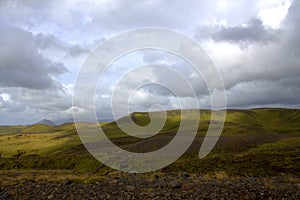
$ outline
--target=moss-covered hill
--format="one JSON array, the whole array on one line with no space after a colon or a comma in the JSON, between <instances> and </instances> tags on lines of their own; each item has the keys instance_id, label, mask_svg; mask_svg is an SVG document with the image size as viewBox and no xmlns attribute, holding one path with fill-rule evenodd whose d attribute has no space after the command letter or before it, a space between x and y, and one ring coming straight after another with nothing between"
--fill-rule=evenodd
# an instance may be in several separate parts
<instances>
[{"instance_id":1,"label":"moss-covered hill","mask_svg":"<svg viewBox=\"0 0 300 200\"><path fill-rule=\"evenodd\" d=\"M210 154L202 160L198 159L198 152L202 141L210 122L210 110L201 110L198 134L189 150L176 162L161 170L172 171L186 171L204 173L214 173L222 171L228 174L239 175L248 175L267 176L279 174L298 174L300 170L300 109L281 109L268 108L264 109L238 110L227 110L227 115L222 134L218 143ZM86 151L77 134L75 125L71 123L58 126L37 125L27 126L0 126L0 170L25 169L51 169L85 171L101 173L105 173L112 170L104 166L96 160ZM159 134L148 139L139 139L130 137L120 130L115 122L100 124L107 135L116 144L125 149L136 152L144 152L156 150L171 141L179 126L181 114L179 110L167 111L167 120L163 128ZM123 124L128 123L129 116L139 125L144 126L150 122L149 113L134 113L117 120ZM97 128L98 124L94 124L88 128ZM189 131L188 125L184 130ZM191 117L186 120L193 120ZM188 112L197 112L191 110Z\"/></svg>"}]
</instances>

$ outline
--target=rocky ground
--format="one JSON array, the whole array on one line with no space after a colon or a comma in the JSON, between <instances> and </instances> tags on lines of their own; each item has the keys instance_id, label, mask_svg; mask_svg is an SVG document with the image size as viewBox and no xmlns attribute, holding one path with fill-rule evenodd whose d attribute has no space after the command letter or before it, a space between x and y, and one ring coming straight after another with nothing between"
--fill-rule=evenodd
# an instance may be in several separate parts
<instances>
[{"instance_id":1,"label":"rocky ground","mask_svg":"<svg viewBox=\"0 0 300 200\"><path fill-rule=\"evenodd\" d=\"M123 199L215 199L300 199L300 179L296 177L288 177L257 178L247 177L240 178L224 177L205 177L195 174L191 174L184 172L177 173L159 174L149 176L138 174L113 174L105 176L103 179L99 179L93 182L89 182L67 179L60 181L50 181L19 180L19 182L1 183L0 199Z\"/></svg>"}]
</instances>

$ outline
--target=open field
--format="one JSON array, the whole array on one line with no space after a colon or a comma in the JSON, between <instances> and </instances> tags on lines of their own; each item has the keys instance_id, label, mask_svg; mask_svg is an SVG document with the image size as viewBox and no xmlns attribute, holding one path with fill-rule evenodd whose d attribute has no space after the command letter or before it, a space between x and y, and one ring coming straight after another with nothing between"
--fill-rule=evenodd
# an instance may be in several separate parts
<instances>
[{"instance_id":1,"label":"open field","mask_svg":"<svg viewBox=\"0 0 300 200\"><path fill-rule=\"evenodd\" d=\"M201 111L198 133L192 145L182 157L172 164L156 172L139 175L134 175L119 173L103 165L90 155L82 144L77 134L74 124L70 123L57 126L38 125L28 126L0 126L0 161L1 193L13 194L17 191L11 188L17 185L20 191L27 191L22 185L29 183L34 187L44 184L55 190L55 184L63 184L67 180L83 191L88 190L91 186L106 188L110 185L117 188L123 178L128 180L119 187L124 189L122 195L133 195L138 198L144 192L146 196L151 193L155 193L161 189L167 193L176 190L187 190L185 197L193 197L187 194L197 194L197 189L222 187L225 192L229 192L230 188L236 189L242 187L247 188L241 192L251 191L252 183L259 195L272 191L272 195L266 197L288 198L283 195L289 194L294 199L299 198L300 170L300 110L294 109L254 109L250 110L228 110L223 132L217 144L211 153L203 159L198 159L198 153L206 131L209 125L210 111ZM114 122L100 124L111 141L124 149L134 152L147 152L156 150L162 147L172 140L178 128L180 120L180 111L168 111L167 122L160 133L147 139L134 138L127 135L118 128ZM148 113L134 113L130 116L137 124L145 126L149 123ZM48 197L51 193L37 189L36 192ZM119 119L120 123L128 123L128 116ZM127 185L137 188L138 193L133 193ZM138 185L143 184L151 188L151 192ZM178 188L172 186L174 181L178 183ZM253 190L249 197L254 199ZM228 184L229 190L222 186ZM63 191L55 197L64 195ZM161 186L154 185L161 181ZM109 194L113 196L109 191L104 198ZM189 132L189 126L185 130ZM99 125L94 123L95 128Z\"/></svg>"}]
</instances>

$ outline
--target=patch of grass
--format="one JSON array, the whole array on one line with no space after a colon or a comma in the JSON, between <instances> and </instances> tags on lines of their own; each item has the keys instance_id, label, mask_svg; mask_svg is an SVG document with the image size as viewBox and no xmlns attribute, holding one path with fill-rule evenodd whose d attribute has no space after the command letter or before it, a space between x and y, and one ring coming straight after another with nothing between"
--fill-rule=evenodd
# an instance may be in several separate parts
<instances>
[{"instance_id":1,"label":"patch of grass","mask_svg":"<svg viewBox=\"0 0 300 200\"><path fill-rule=\"evenodd\" d=\"M21 132L24 127L25 126L0 126L0 135L7 134L17 134Z\"/></svg>"},{"instance_id":2,"label":"patch of grass","mask_svg":"<svg viewBox=\"0 0 300 200\"><path fill-rule=\"evenodd\" d=\"M24 134L8 135L4 135L0 136L0 154L2 157L6 157L19 156L21 151L24 155L34 154L47 155L55 152L81 143L77 135L73 134L66 137L60 137L65 135L59 131L58 133L46 134Z\"/></svg>"},{"instance_id":3,"label":"patch of grass","mask_svg":"<svg viewBox=\"0 0 300 200\"><path fill-rule=\"evenodd\" d=\"M53 126L50 126L41 124L37 124L35 125L34 125L27 127L23 129L22 128L22 133L46 133L55 132L55 131L57 128Z\"/></svg>"},{"instance_id":4,"label":"patch of grass","mask_svg":"<svg viewBox=\"0 0 300 200\"><path fill-rule=\"evenodd\" d=\"M250 176L255 176L266 177L287 174L300 176L300 137L293 137L266 144L262 144L248 149L240 153L224 151L220 152L213 151L206 157L200 160L196 154L186 154L174 163L167 167L165 170L172 171L181 171L179 170L195 173L195 172L205 174L215 175L216 173L223 172L227 175Z\"/></svg>"},{"instance_id":5,"label":"patch of grass","mask_svg":"<svg viewBox=\"0 0 300 200\"><path fill-rule=\"evenodd\" d=\"M178 160L161 171L187 171L193 173L200 173L218 177L235 175L244 176L270 176L284 174L294 174L299 175L300 151L300 135L300 110L292 109L254 109L250 110L228 110L221 140L211 153L203 159L198 159L198 153L201 143L195 146ZM111 169L103 165L88 153L80 142L74 123L69 123L54 127L43 125L8 127L0 126L0 170L18 170L22 169L47 170L71 170L82 173L84 172L100 174L111 173ZM147 139L137 139L122 132L115 122L108 123L80 123L78 128L84 128L87 138L90 131L94 131L101 125L106 134L113 142L121 147L130 146L142 150L151 144L147 143ZM177 110L167 111L167 121L157 137L163 137L172 139L180 124L181 112ZM204 137L210 122L211 111L207 110L201 110L197 139ZM134 113L129 116L121 118L119 122L124 124L128 123L128 117L131 117L139 125L145 126L150 122L149 113ZM190 130L189 123L193 122L193 117L197 110L189 110L184 113L186 122L184 129L188 134ZM153 137L148 141L157 141Z\"/></svg>"}]
</instances>

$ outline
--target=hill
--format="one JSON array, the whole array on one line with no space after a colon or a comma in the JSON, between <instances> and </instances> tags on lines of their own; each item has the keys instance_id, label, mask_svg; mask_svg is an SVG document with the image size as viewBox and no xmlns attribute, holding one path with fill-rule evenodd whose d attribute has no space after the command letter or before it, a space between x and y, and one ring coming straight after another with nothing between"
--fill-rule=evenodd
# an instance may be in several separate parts
<instances>
[{"instance_id":1,"label":"hill","mask_svg":"<svg viewBox=\"0 0 300 200\"><path fill-rule=\"evenodd\" d=\"M56 126L56 123L53 121L46 119L44 119L34 124L38 124L52 126Z\"/></svg>"},{"instance_id":2,"label":"hill","mask_svg":"<svg viewBox=\"0 0 300 200\"><path fill-rule=\"evenodd\" d=\"M213 174L221 171L227 174L243 176L270 176L282 174L299 174L300 168L298 164L300 160L300 109L275 109L265 108L263 109L239 110L228 110L223 130L220 139L211 153L203 159L198 159L198 152L209 124L211 112L207 110L201 110L198 134L190 148L179 160L163 169L161 171L185 171L204 174ZM58 170L74 170L80 172L88 172L105 173L113 171L104 166L92 157L86 150L78 137L74 123L69 123L57 126L51 126L39 124L28 126L0 126L0 170L25 169L34 169L43 170L47 169ZM162 130L156 135L146 139L131 137L118 128L116 122L102 123L94 123L92 128L100 125L113 143L124 149L135 152L146 152L153 151L162 147L172 140L180 124L180 110L167 111L167 120ZM130 116L138 125L145 126L150 122L149 113L143 113L137 112L119 119L118 122L126 126ZM188 133L190 127L186 126L184 130Z\"/></svg>"}]
</instances>

